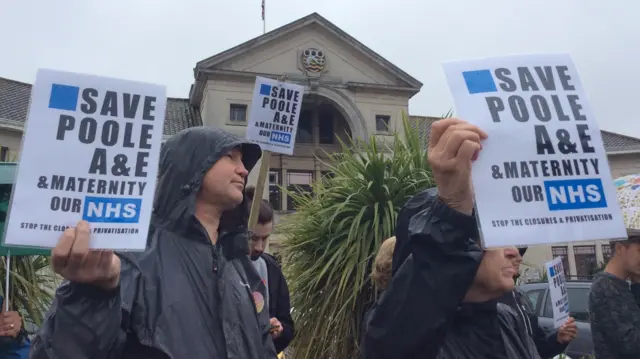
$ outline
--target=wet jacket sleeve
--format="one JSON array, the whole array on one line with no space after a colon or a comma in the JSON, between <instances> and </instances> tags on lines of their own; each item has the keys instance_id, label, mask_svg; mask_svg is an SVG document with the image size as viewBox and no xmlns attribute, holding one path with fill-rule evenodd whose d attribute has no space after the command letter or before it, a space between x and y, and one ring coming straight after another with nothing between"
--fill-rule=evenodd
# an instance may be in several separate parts
<instances>
[{"instance_id":1,"label":"wet jacket sleeve","mask_svg":"<svg viewBox=\"0 0 640 359\"><path fill-rule=\"evenodd\" d=\"M425 198L422 210L413 216L409 222L407 245L411 253L394 275L390 284L367 319L367 326L362 347L362 357L366 359L389 359L436 358L443 342L447 327L473 280L482 257L482 250L472 238L477 238L477 229L475 219L449 208L437 198L436 192L431 190ZM399 215L398 223L402 223L403 210ZM398 227L396 233L402 236L403 229Z\"/></svg>"},{"instance_id":2,"label":"wet jacket sleeve","mask_svg":"<svg viewBox=\"0 0 640 359\"><path fill-rule=\"evenodd\" d=\"M269 359L277 359L277 354L270 330L271 327L269 323L265 323L261 326L263 327L262 334L262 339L264 358Z\"/></svg>"},{"instance_id":3,"label":"wet jacket sleeve","mask_svg":"<svg viewBox=\"0 0 640 359\"><path fill-rule=\"evenodd\" d=\"M283 332L278 338L273 341L277 352L280 353L290 344L294 337L294 323L291 314L289 289L285 278L281 271L278 268L279 280L279 290L277 300L275 317L279 320L283 327Z\"/></svg>"},{"instance_id":4,"label":"wet jacket sleeve","mask_svg":"<svg viewBox=\"0 0 640 359\"><path fill-rule=\"evenodd\" d=\"M69 282L65 282L57 289L53 303L42 326L33 341L30 355L30 359L119 359L126 340L125 325L122 317L128 317L122 305L124 295L134 292L132 286L137 281L129 269L125 269L125 261L121 261L123 268L119 286L113 290L106 291L92 285Z\"/></svg>"}]
</instances>

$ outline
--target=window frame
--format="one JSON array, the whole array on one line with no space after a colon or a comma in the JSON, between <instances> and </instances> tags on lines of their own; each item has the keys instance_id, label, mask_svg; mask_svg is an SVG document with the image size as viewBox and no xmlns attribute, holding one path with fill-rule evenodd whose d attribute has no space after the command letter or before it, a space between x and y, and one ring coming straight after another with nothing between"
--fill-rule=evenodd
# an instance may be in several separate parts
<instances>
[{"instance_id":1,"label":"window frame","mask_svg":"<svg viewBox=\"0 0 640 359\"><path fill-rule=\"evenodd\" d=\"M246 103L236 102L229 102L229 110L228 117L226 123L229 125L238 125L246 126L248 122L249 111L249 107ZM234 110L244 110L244 120L234 120Z\"/></svg>"},{"instance_id":2,"label":"window frame","mask_svg":"<svg viewBox=\"0 0 640 359\"><path fill-rule=\"evenodd\" d=\"M392 116L388 114L376 114L375 117L375 132L379 134L387 134L391 133L391 128ZM386 129L379 129L378 126L379 120L386 121Z\"/></svg>"},{"instance_id":3,"label":"window frame","mask_svg":"<svg viewBox=\"0 0 640 359\"><path fill-rule=\"evenodd\" d=\"M317 131L318 133L318 145L332 145L336 144L336 137L335 132L336 118L334 111L330 111L325 109L323 110L321 109L318 113ZM326 142L323 142L322 130L323 123L323 119L329 119L330 123L324 126L330 126L330 141Z\"/></svg>"},{"instance_id":4,"label":"window frame","mask_svg":"<svg viewBox=\"0 0 640 359\"><path fill-rule=\"evenodd\" d=\"M574 293L573 297L575 298L575 291L586 291L585 300L589 301L588 300L588 294L590 289L587 287L571 287L567 286L567 293L569 301L569 315L577 321L586 323L590 323L589 313L588 308L588 302L587 305L587 312L579 312L577 316L576 313L571 306L572 301L571 300L572 295L569 293ZM547 291L542 309L540 313L540 317L546 318L553 319L553 309L551 305L550 291ZM588 319L585 321L583 314L587 314L586 315Z\"/></svg>"},{"instance_id":5,"label":"window frame","mask_svg":"<svg viewBox=\"0 0 640 359\"><path fill-rule=\"evenodd\" d=\"M286 178L286 186L285 188L289 191L294 191L298 192L298 188L305 190L309 190L311 194L313 190L313 184L315 180L315 172L311 170L287 169ZM290 175L293 174L308 174L310 178L309 185L294 184L290 184ZM297 211L293 203L293 199L287 193L285 199L287 207L287 211ZM283 177L283 182L285 180Z\"/></svg>"}]
</instances>

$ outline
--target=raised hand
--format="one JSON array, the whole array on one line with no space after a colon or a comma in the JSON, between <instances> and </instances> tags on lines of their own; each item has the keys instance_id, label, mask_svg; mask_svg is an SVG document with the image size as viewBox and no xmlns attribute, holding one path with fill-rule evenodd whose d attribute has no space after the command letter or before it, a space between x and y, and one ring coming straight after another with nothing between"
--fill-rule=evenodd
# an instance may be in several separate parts
<instances>
[{"instance_id":1,"label":"raised hand","mask_svg":"<svg viewBox=\"0 0 640 359\"><path fill-rule=\"evenodd\" d=\"M482 148L481 141L487 138L487 134L476 126L462 120L450 118L437 121L432 125L429 144L428 158L441 200L450 207L466 214L471 214L473 210L473 195L471 179L471 163L477 159L479 153Z\"/></svg>"}]
</instances>

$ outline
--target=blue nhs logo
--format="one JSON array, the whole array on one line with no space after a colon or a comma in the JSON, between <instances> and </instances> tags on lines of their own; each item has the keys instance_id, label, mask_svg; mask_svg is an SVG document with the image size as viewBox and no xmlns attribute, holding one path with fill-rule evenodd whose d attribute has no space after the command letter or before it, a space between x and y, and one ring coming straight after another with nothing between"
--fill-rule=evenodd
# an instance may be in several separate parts
<instances>
[{"instance_id":1,"label":"blue nhs logo","mask_svg":"<svg viewBox=\"0 0 640 359\"><path fill-rule=\"evenodd\" d=\"M273 142L285 144L290 144L291 142L291 134L285 133L284 132L272 131L271 134L270 138L271 142Z\"/></svg>"},{"instance_id":2,"label":"blue nhs logo","mask_svg":"<svg viewBox=\"0 0 640 359\"><path fill-rule=\"evenodd\" d=\"M549 181L545 181L544 185L546 193L548 207L550 211L569 210L603 208L607 208L607 203L603 188L602 181L596 177L589 179L561 180Z\"/></svg>"},{"instance_id":3,"label":"blue nhs logo","mask_svg":"<svg viewBox=\"0 0 640 359\"><path fill-rule=\"evenodd\" d=\"M138 223L139 221L142 199L132 198L116 198L94 197L85 197L83 212L83 220L95 223Z\"/></svg>"}]
</instances>

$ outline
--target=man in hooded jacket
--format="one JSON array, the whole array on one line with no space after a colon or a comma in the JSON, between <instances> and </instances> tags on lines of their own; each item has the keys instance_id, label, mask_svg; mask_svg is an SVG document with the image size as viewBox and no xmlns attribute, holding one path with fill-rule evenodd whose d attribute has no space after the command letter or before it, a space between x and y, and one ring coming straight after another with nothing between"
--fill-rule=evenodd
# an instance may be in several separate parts
<instances>
[{"instance_id":1,"label":"man in hooded jacket","mask_svg":"<svg viewBox=\"0 0 640 359\"><path fill-rule=\"evenodd\" d=\"M475 126L457 119L445 119L434 123L431 131L428 154L437 190L427 190L411 198L399 214L396 233L396 248L393 259L394 273L391 282L370 313L362 346L362 357L366 359L540 359L533 341L514 311L506 305L497 303L498 298L513 289L515 270L510 260L518 254L516 247L482 250L478 240L479 236L473 212L473 195L471 183L471 165L481 150L481 143L488 135Z\"/></svg>"},{"instance_id":2,"label":"man in hooded jacket","mask_svg":"<svg viewBox=\"0 0 640 359\"><path fill-rule=\"evenodd\" d=\"M57 291L53 304L33 344L31 359L221 359L225 358L264 359L277 358L269 330L269 313L264 307L265 288L248 258L247 216L243 193L248 173L261 156L260 148L219 129L199 127L185 130L167 140L161 152L158 184L146 250L141 253L118 253L88 250L90 227L82 220L77 227L67 229L52 252L52 264L55 271L67 279Z\"/></svg>"}]
</instances>

